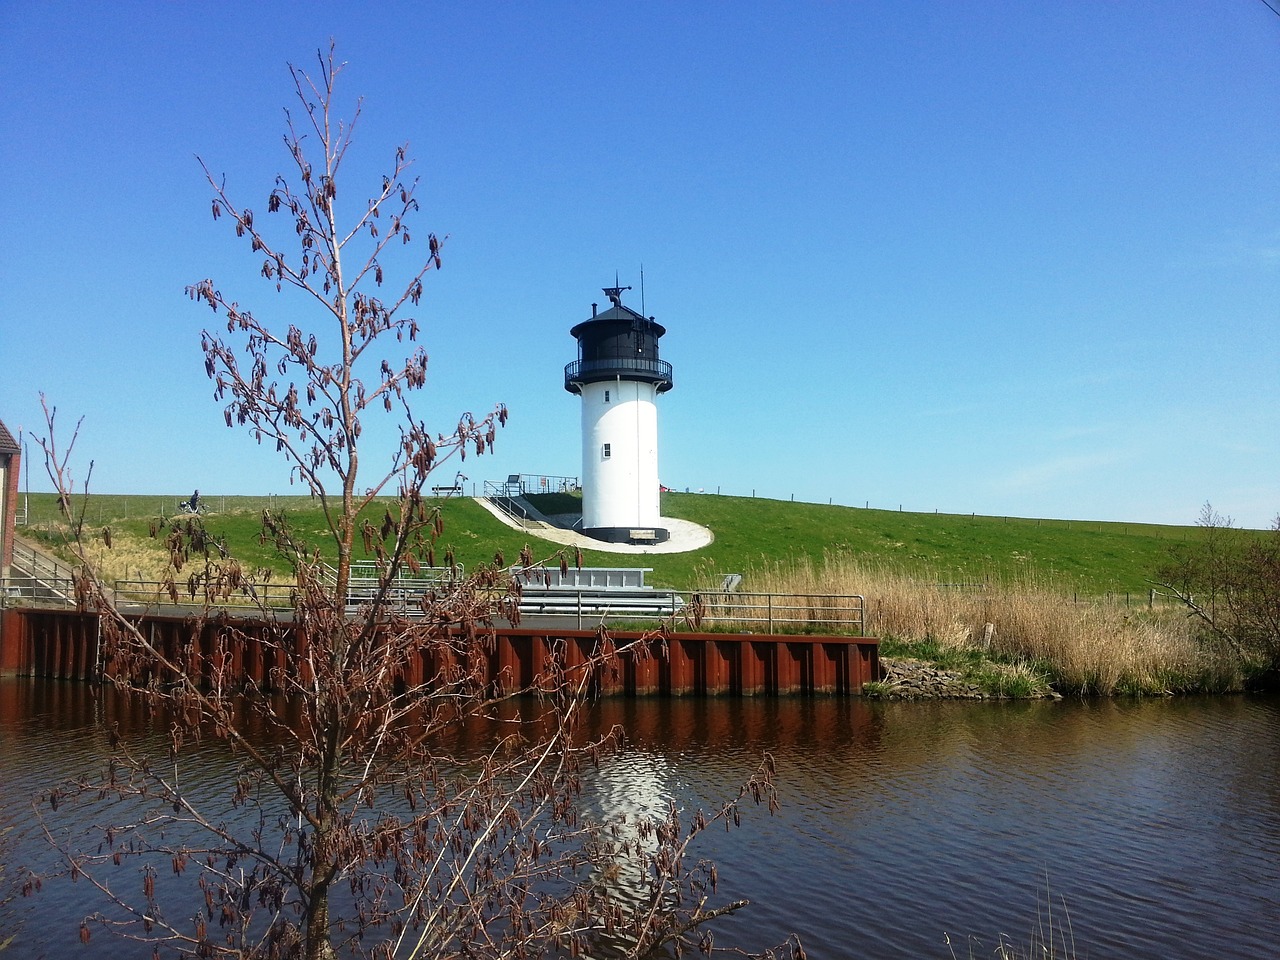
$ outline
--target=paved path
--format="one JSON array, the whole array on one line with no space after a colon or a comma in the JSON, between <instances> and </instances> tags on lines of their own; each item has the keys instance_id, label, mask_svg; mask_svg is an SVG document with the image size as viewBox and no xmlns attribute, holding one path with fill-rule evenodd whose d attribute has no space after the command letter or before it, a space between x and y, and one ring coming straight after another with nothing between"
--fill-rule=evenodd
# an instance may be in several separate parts
<instances>
[{"instance_id":1,"label":"paved path","mask_svg":"<svg viewBox=\"0 0 1280 960\"><path fill-rule=\"evenodd\" d=\"M667 541L656 544L607 543L572 530L569 525L581 516L577 514L553 516L548 518L555 527L525 527L484 498L475 498L477 502L506 525L535 537L563 545L604 552L623 554L664 554L690 552L709 545L715 539L712 531L693 522L672 518L662 518L661 523L671 534Z\"/></svg>"}]
</instances>

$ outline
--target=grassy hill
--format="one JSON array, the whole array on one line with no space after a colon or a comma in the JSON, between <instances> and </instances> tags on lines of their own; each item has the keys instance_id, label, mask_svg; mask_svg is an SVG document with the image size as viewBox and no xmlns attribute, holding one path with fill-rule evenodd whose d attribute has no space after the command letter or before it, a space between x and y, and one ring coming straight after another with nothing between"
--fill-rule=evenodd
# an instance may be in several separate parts
<instances>
[{"instance_id":1,"label":"grassy hill","mask_svg":"<svg viewBox=\"0 0 1280 960\"><path fill-rule=\"evenodd\" d=\"M783 559L820 559L830 551L946 583L1029 576L1086 595L1145 593L1150 577L1172 543L1196 535L1193 527L910 513L737 497L674 493L662 494L663 515L697 522L715 532L713 544L688 554L624 555L584 550L585 566L650 566L649 583L687 587L727 572L749 573ZM323 549L321 515L308 497L208 497L207 525L214 534L225 538L235 556L254 566L277 566L278 560L257 543L259 513L266 507L285 508L297 529L312 536ZM445 520L444 543L453 546L456 558L470 568L500 552L511 563L526 542L540 558L553 554L557 546L508 528L470 499L438 501ZM148 551L160 552L148 529L160 516L173 516L181 496L101 496L91 497L85 518L90 530L111 526L115 553L130 550L125 566L146 572ZM31 494L27 534L48 531L58 522L55 498L50 494ZM542 503L545 512L569 512L574 502L563 498Z\"/></svg>"},{"instance_id":2,"label":"grassy hill","mask_svg":"<svg viewBox=\"0 0 1280 960\"><path fill-rule=\"evenodd\" d=\"M912 571L941 581L967 581L1034 574L1037 578L1091 594L1146 591L1148 578L1163 559L1171 543L1194 536L1197 528L1149 525L915 513L706 495L668 494L664 499L663 514L696 522L715 530L717 541L703 553L739 567L766 564L773 557L802 556L820 560L825 551L838 551L861 560Z\"/></svg>"}]
</instances>

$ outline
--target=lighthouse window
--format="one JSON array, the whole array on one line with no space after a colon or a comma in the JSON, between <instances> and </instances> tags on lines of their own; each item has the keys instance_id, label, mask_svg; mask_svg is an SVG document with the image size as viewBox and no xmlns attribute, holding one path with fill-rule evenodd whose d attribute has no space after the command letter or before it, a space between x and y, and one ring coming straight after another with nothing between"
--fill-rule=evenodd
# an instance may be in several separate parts
<instances>
[{"instance_id":1,"label":"lighthouse window","mask_svg":"<svg viewBox=\"0 0 1280 960\"><path fill-rule=\"evenodd\" d=\"M605 389L603 397L603 403L610 403L610 391Z\"/></svg>"},{"instance_id":2,"label":"lighthouse window","mask_svg":"<svg viewBox=\"0 0 1280 960\"><path fill-rule=\"evenodd\" d=\"M606 460L611 458L611 443L604 443L602 449L602 459L606 459Z\"/></svg>"}]
</instances>

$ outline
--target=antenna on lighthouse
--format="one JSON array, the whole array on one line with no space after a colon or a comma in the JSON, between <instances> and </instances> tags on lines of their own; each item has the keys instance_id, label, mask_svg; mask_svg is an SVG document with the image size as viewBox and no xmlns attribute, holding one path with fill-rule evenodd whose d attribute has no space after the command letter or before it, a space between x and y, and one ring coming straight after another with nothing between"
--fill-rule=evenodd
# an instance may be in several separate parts
<instances>
[{"instance_id":1,"label":"antenna on lighthouse","mask_svg":"<svg viewBox=\"0 0 1280 960\"><path fill-rule=\"evenodd\" d=\"M646 314L645 308L644 279L643 263L640 266L640 281L641 303L641 314L644 315Z\"/></svg>"}]
</instances>

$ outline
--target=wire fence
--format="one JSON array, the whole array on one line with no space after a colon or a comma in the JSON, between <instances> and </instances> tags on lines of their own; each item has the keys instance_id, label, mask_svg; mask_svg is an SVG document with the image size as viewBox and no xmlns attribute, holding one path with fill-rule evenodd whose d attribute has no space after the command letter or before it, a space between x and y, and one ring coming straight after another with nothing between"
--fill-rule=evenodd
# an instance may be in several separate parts
<instances>
[{"instance_id":1,"label":"wire fence","mask_svg":"<svg viewBox=\"0 0 1280 960\"><path fill-rule=\"evenodd\" d=\"M176 495L127 495L93 494L88 500L84 513L85 522L96 524L124 520L181 516L190 498ZM206 496L202 494L199 499L200 513L259 513L264 510L276 510L286 503L310 502L307 496ZM54 494L20 494L17 525L38 531L55 531L67 523ZM81 504L77 497L72 503L72 514L79 517Z\"/></svg>"}]
</instances>

